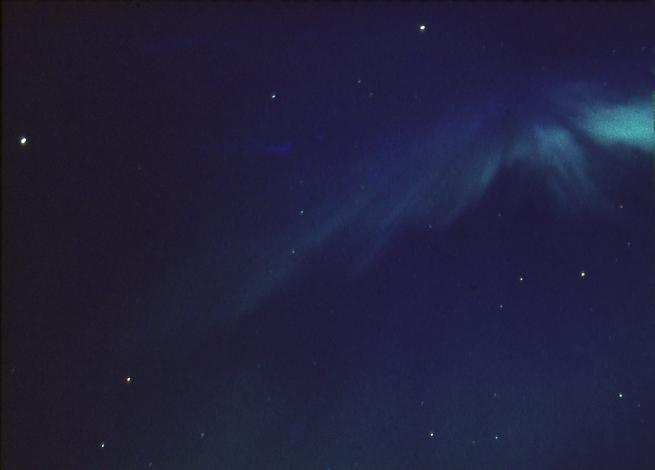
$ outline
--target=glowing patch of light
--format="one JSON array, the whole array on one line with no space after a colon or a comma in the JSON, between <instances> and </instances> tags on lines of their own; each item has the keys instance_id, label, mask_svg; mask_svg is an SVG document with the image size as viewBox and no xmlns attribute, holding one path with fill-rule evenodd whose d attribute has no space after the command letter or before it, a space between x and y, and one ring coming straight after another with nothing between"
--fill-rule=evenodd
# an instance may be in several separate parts
<instances>
[{"instance_id":1,"label":"glowing patch of light","mask_svg":"<svg viewBox=\"0 0 655 470\"><path fill-rule=\"evenodd\" d=\"M583 109L581 118L577 125L584 130L595 140L599 143L606 146L620 144L638 148L644 151L651 151L655 146L655 133L653 127L653 120L652 109L647 100L626 105L602 105L588 106Z\"/></svg>"}]
</instances>

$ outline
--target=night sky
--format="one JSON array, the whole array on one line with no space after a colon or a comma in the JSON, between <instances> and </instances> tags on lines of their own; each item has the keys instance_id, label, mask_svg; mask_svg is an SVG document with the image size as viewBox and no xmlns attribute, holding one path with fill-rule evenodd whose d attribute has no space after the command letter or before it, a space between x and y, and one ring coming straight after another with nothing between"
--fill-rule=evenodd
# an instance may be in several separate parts
<instances>
[{"instance_id":1,"label":"night sky","mask_svg":"<svg viewBox=\"0 0 655 470\"><path fill-rule=\"evenodd\" d=\"M585 3L65 3L2 2L2 468L7 470L270 469L655 469L655 171L654 167L655 11L653 4Z\"/></svg>"}]
</instances>

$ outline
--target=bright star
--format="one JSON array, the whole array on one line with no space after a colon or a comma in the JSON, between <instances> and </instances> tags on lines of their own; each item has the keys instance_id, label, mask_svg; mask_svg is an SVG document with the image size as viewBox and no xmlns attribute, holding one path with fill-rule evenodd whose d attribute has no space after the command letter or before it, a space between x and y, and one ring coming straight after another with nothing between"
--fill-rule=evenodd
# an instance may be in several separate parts
<instances>
[{"instance_id":1,"label":"bright star","mask_svg":"<svg viewBox=\"0 0 655 470\"><path fill-rule=\"evenodd\" d=\"M25 136L21 136L19 140L20 144L24 146L25 145L27 144L27 137Z\"/></svg>"},{"instance_id":2,"label":"bright star","mask_svg":"<svg viewBox=\"0 0 655 470\"><path fill-rule=\"evenodd\" d=\"M419 31L421 32L425 32L426 30L426 25L422 24L419 27Z\"/></svg>"}]
</instances>

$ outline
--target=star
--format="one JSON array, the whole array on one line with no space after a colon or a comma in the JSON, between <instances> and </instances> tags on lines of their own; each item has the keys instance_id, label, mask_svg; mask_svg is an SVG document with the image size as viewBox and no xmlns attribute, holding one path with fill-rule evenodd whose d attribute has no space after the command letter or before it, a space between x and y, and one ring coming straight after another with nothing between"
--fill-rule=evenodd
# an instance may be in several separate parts
<instances>
[{"instance_id":1,"label":"star","mask_svg":"<svg viewBox=\"0 0 655 470\"><path fill-rule=\"evenodd\" d=\"M99 445L100 448L105 448L105 441L101 441Z\"/></svg>"},{"instance_id":2,"label":"star","mask_svg":"<svg viewBox=\"0 0 655 470\"><path fill-rule=\"evenodd\" d=\"M127 385L131 384L132 380L133 379L129 376L126 376L124 380Z\"/></svg>"},{"instance_id":3,"label":"star","mask_svg":"<svg viewBox=\"0 0 655 470\"><path fill-rule=\"evenodd\" d=\"M419 32L425 32L426 30L426 25L424 24L420 24L418 30L419 28Z\"/></svg>"},{"instance_id":4,"label":"star","mask_svg":"<svg viewBox=\"0 0 655 470\"><path fill-rule=\"evenodd\" d=\"M19 139L20 144L23 146L25 146L26 145L28 141L26 136L21 136Z\"/></svg>"},{"instance_id":5,"label":"star","mask_svg":"<svg viewBox=\"0 0 655 470\"><path fill-rule=\"evenodd\" d=\"M273 101L277 99L277 95L276 93L272 93L271 96L271 100L273 100Z\"/></svg>"},{"instance_id":6,"label":"star","mask_svg":"<svg viewBox=\"0 0 655 470\"><path fill-rule=\"evenodd\" d=\"M584 278L586 277L586 273L583 269L583 271L580 271L580 278Z\"/></svg>"}]
</instances>

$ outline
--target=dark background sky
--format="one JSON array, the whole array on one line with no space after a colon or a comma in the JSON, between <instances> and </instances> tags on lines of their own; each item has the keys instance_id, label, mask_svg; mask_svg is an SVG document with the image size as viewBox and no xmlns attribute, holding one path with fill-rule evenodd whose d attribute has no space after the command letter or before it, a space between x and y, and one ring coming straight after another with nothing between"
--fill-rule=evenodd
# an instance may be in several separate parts
<instances>
[{"instance_id":1,"label":"dark background sky","mask_svg":"<svg viewBox=\"0 0 655 470\"><path fill-rule=\"evenodd\" d=\"M2 9L2 465L5 469L436 469L655 468L655 219L652 94L655 77L655 14L650 4L320 3L4 3Z\"/></svg>"}]
</instances>

